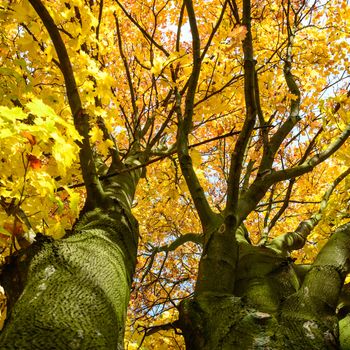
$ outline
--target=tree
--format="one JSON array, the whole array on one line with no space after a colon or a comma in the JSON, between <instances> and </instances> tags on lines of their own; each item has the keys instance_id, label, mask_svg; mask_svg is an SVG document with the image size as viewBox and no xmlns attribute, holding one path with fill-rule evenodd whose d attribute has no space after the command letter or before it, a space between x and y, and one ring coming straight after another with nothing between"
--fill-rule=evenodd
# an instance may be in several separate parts
<instances>
[{"instance_id":1,"label":"tree","mask_svg":"<svg viewBox=\"0 0 350 350\"><path fill-rule=\"evenodd\" d=\"M242 0L178 1L68 1L16 0L1 4L1 127L0 134L2 175L0 185L4 266L0 280L6 291L8 318L0 338L1 348L42 349L123 349L127 306L132 288L131 309L136 311L147 336L168 329L181 330L187 349L240 349L261 348L324 349L349 348L349 294L346 279L349 270L348 177L350 172L347 142L349 135L349 8L345 0L318 1L284 0L278 2ZM165 337L155 340L171 348L182 347ZM128 347L133 347L130 331L138 326L134 322L127 331ZM158 315L164 324L149 323Z\"/></svg>"}]
</instances>

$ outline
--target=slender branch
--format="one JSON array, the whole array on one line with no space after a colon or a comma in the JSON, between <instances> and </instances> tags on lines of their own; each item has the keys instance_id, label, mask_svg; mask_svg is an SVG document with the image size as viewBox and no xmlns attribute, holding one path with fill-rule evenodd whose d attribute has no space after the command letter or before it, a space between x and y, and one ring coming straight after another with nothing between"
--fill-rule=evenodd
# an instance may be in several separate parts
<instances>
[{"instance_id":1,"label":"slender branch","mask_svg":"<svg viewBox=\"0 0 350 350\"><path fill-rule=\"evenodd\" d=\"M289 183L286 195L282 206L276 214L271 221L268 226L268 231L270 231L287 208L290 201L291 193L292 193L292 189L295 183L295 178L294 178L289 181ZM300 161L299 164L301 164L307 160L307 158L311 152L318 136L320 135L323 130L322 126L314 136L309 144Z\"/></svg>"},{"instance_id":2,"label":"slender branch","mask_svg":"<svg viewBox=\"0 0 350 350\"><path fill-rule=\"evenodd\" d=\"M275 186L274 185L271 189L269 196L268 203L265 213L264 219L263 230L264 234L262 238L263 239L265 240L267 238L268 230L268 220L271 212L273 201L274 194L275 190Z\"/></svg>"},{"instance_id":3,"label":"slender branch","mask_svg":"<svg viewBox=\"0 0 350 350\"><path fill-rule=\"evenodd\" d=\"M37 43L40 49L43 53L45 52L45 48L44 44L39 41L34 34L24 22L23 24L23 22L19 24L29 33L29 35L32 37L33 41ZM53 63L61 70L60 64L58 60L53 57L52 60Z\"/></svg>"},{"instance_id":4,"label":"slender branch","mask_svg":"<svg viewBox=\"0 0 350 350\"><path fill-rule=\"evenodd\" d=\"M168 125L175 111L175 107L170 110L166 119L162 124L156 134L150 141L147 146L148 149L152 149L155 144L159 141L163 134L165 129ZM174 152L175 154L175 151Z\"/></svg>"},{"instance_id":5,"label":"slender branch","mask_svg":"<svg viewBox=\"0 0 350 350\"><path fill-rule=\"evenodd\" d=\"M168 253L175 250L182 245L189 242L195 243L201 245L202 245L204 240L202 235L197 233L188 233L183 235L182 235L177 238L172 242L159 247L155 247L150 244L149 245L151 248L151 254L149 258L150 260L141 278L140 283L142 283L142 282L151 269L153 265L154 260L157 253L163 252Z\"/></svg>"},{"instance_id":6,"label":"slender branch","mask_svg":"<svg viewBox=\"0 0 350 350\"><path fill-rule=\"evenodd\" d=\"M299 117L300 110L301 94L299 88L291 71L292 67L292 51L295 34L289 20L289 14L285 9L287 21L287 31L288 33L286 57L284 61L284 68L283 70L286 83L290 93L294 96L291 100L290 105L290 110L288 119L284 122L277 132L273 135L267 147L265 147L259 170L258 175L271 168L277 151L282 143L293 128L300 120L300 115Z\"/></svg>"},{"instance_id":7,"label":"slender branch","mask_svg":"<svg viewBox=\"0 0 350 350\"><path fill-rule=\"evenodd\" d=\"M349 138L350 134L350 124L338 137L335 141L328 146L325 150L307 160L298 166L284 170L273 172L266 177L265 181L274 183L288 179L297 177L311 171L315 167L327 159L339 149L345 142Z\"/></svg>"},{"instance_id":8,"label":"slender branch","mask_svg":"<svg viewBox=\"0 0 350 350\"><path fill-rule=\"evenodd\" d=\"M228 2L228 0L225 0L219 17L212 31L204 48L201 55L201 60L203 60L211 44L212 40L214 37L219 28L224 16Z\"/></svg>"},{"instance_id":9,"label":"slender branch","mask_svg":"<svg viewBox=\"0 0 350 350\"><path fill-rule=\"evenodd\" d=\"M110 166L109 171L118 169L120 170L123 166L123 164L120 158L120 156L117 144L115 138L111 134L108 129L104 121L103 117L99 116L98 116L97 120L97 124L98 126L102 131L104 140L108 140L112 141L113 145L113 147L109 147L109 153L112 159L112 162Z\"/></svg>"},{"instance_id":10,"label":"slender branch","mask_svg":"<svg viewBox=\"0 0 350 350\"><path fill-rule=\"evenodd\" d=\"M257 107L257 113L259 121L259 125L261 126L265 126L269 124L269 121L265 121L263 112L260 101L260 92L258 78L258 74L259 73L255 72L255 91ZM260 137L262 141L263 149L263 154L266 154L269 146L268 143L268 129L264 128L262 128L260 132Z\"/></svg>"},{"instance_id":11,"label":"slender branch","mask_svg":"<svg viewBox=\"0 0 350 350\"><path fill-rule=\"evenodd\" d=\"M119 0L115 0L118 5L122 10L127 17L140 31L146 39L161 51L168 57L170 55L168 51L161 45L155 41L155 40L133 17L132 15L128 13L124 6L121 4Z\"/></svg>"},{"instance_id":12,"label":"slender branch","mask_svg":"<svg viewBox=\"0 0 350 350\"><path fill-rule=\"evenodd\" d=\"M232 85L234 83L243 78L244 76L243 74L239 74L239 75L234 76L227 81L222 87L216 90L211 92L210 94L206 94L202 99L196 101L194 105L194 107L195 107L206 101L212 97L218 95L222 92L228 87Z\"/></svg>"},{"instance_id":13,"label":"slender branch","mask_svg":"<svg viewBox=\"0 0 350 350\"><path fill-rule=\"evenodd\" d=\"M176 147L174 146L171 151L170 151L159 156L139 165L136 165L132 167L128 167L122 170L119 170L111 173L105 176L101 176L100 179L102 180L111 177L113 177L122 173L126 173L135 170L146 167L146 166L157 162L163 160L168 157L177 153ZM217 136L213 138L202 141L188 146L190 150L192 148L193 148L212 142L236 135L237 135L241 132L239 131L231 131L231 132ZM80 183L68 186L70 188L78 188L84 186L84 183ZM57 189L57 191L61 191L65 188L61 187Z\"/></svg>"},{"instance_id":14,"label":"slender branch","mask_svg":"<svg viewBox=\"0 0 350 350\"><path fill-rule=\"evenodd\" d=\"M291 179L289 182L287 189L287 190L283 203L281 207L278 211L274 216L268 225L267 231L268 233L277 222L287 208L289 204L292 192L293 187L295 183L295 179Z\"/></svg>"},{"instance_id":15,"label":"slender branch","mask_svg":"<svg viewBox=\"0 0 350 350\"><path fill-rule=\"evenodd\" d=\"M99 5L99 11L98 20L98 24L96 28L96 38L98 42L99 39L100 29L102 18L103 12L104 0L100 0Z\"/></svg>"},{"instance_id":16,"label":"slender branch","mask_svg":"<svg viewBox=\"0 0 350 350\"><path fill-rule=\"evenodd\" d=\"M192 160L189 154L188 136L192 128L192 119L194 111L194 100L197 88L201 66L200 47L200 39L194 10L192 0L184 0L188 15L192 36L192 46L193 62L192 71L188 83L187 93L185 98L184 115L182 115L181 106L181 95L177 90L175 91L176 101L175 109L178 119L177 149L180 166L188 187L195 206L202 224L204 228L212 223L214 214L210 207L203 189L193 168Z\"/></svg>"},{"instance_id":17,"label":"slender branch","mask_svg":"<svg viewBox=\"0 0 350 350\"><path fill-rule=\"evenodd\" d=\"M41 19L48 32L56 50L57 55L59 59L60 65L61 70L66 84L67 95L72 112L74 118L79 114L82 108L82 105L78 91L76 82L74 76L73 70L65 45L61 37L58 29L53 19L46 8L40 0L28 0L37 13Z\"/></svg>"},{"instance_id":18,"label":"slender branch","mask_svg":"<svg viewBox=\"0 0 350 350\"><path fill-rule=\"evenodd\" d=\"M168 252L173 251L175 250L182 245L188 242L190 242L198 244L203 244L203 237L201 234L197 233L187 233L176 238L175 240L168 244L158 247L153 247L153 252L151 253Z\"/></svg>"},{"instance_id":19,"label":"slender branch","mask_svg":"<svg viewBox=\"0 0 350 350\"><path fill-rule=\"evenodd\" d=\"M201 67L200 42L200 38L198 30L196 18L193 6L192 0L184 0L186 7L189 19L192 36L193 64L191 75L189 79L188 90L185 100L185 105L184 122L182 126L184 127L184 134L188 135L192 126L192 119L194 111L194 100L197 88L198 81Z\"/></svg>"},{"instance_id":20,"label":"slender branch","mask_svg":"<svg viewBox=\"0 0 350 350\"><path fill-rule=\"evenodd\" d=\"M143 326L138 326L144 333L144 334L140 343L140 345L138 349L141 349L141 346L143 342L146 337L156 333L162 331L174 330L176 334L177 333L178 333L177 329L180 329L179 321L177 319L176 321L164 324L147 327Z\"/></svg>"},{"instance_id":21,"label":"slender branch","mask_svg":"<svg viewBox=\"0 0 350 350\"><path fill-rule=\"evenodd\" d=\"M103 201L103 190L99 180L94 161L93 153L89 141L89 124L88 120L89 116L84 112L79 94L72 67L66 47L61 37L58 29L53 19L46 8L40 0L28 0L38 14L47 30L54 45L60 63L60 67L65 81L68 100L72 113L75 127L82 138L82 142L78 142L80 149L79 154L83 177L87 192L87 206L93 206L100 205Z\"/></svg>"},{"instance_id":22,"label":"slender branch","mask_svg":"<svg viewBox=\"0 0 350 350\"><path fill-rule=\"evenodd\" d=\"M336 152L345 142L350 137L350 124L336 140L320 153L312 157L296 167L278 171L272 171L256 179L252 184L247 192L243 194L239 204L240 211L239 216L239 220L243 220L256 206L258 202L262 199L270 186L278 182L298 177L313 170L318 165L323 162Z\"/></svg>"},{"instance_id":23,"label":"slender branch","mask_svg":"<svg viewBox=\"0 0 350 350\"><path fill-rule=\"evenodd\" d=\"M321 202L319 201L309 201L293 200L289 200L289 203L304 204L318 204ZM257 208L267 206L271 205L270 204L270 202L266 202L257 205ZM284 199L282 200L275 200L271 203L273 204L284 203L285 200Z\"/></svg>"},{"instance_id":24,"label":"slender branch","mask_svg":"<svg viewBox=\"0 0 350 350\"><path fill-rule=\"evenodd\" d=\"M178 24L177 33L175 49L178 53L180 50L180 46L181 28L183 20L185 7L185 4L184 1L181 7L179 19Z\"/></svg>"},{"instance_id":25,"label":"slender branch","mask_svg":"<svg viewBox=\"0 0 350 350\"><path fill-rule=\"evenodd\" d=\"M255 92L255 83L256 79L255 72L255 61L253 57L253 47L251 29L251 7L250 0L243 0L243 18L242 22L245 27L246 25L247 33L243 42L244 60L244 89L246 112L246 116L244 124L235 146L234 150L231 156L231 161L229 173L227 194L226 215L231 218L230 220L234 219L234 224L237 225L237 218L235 217L237 209L239 194L240 179L243 165L243 158L255 124L257 111L257 106Z\"/></svg>"},{"instance_id":26,"label":"slender branch","mask_svg":"<svg viewBox=\"0 0 350 350\"><path fill-rule=\"evenodd\" d=\"M231 11L235 19L237 24L240 24L241 22L240 20L238 7L235 0L229 0L229 3Z\"/></svg>"},{"instance_id":27,"label":"slender branch","mask_svg":"<svg viewBox=\"0 0 350 350\"><path fill-rule=\"evenodd\" d=\"M133 120L137 121L138 113L138 109L136 103L136 99L134 87L133 85L129 67L126 56L125 55L123 51L122 44L122 42L120 30L119 21L116 15L116 13L114 13L115 20L117 31L118 42L119 50L120 55L122 59L126 75L130 93L132 106L133 108Z\"/></svg>"},{"instance_id":28,"label":"slender branch","mask_svg":"<svg viewBox=\"0 0 350 350\"><path fill-rule=\"evenodd\" d=\"M289 252L293 250L301 249L304 245L308 236L320 221L325 210L329 202L329 199L334 190L338 185L342 181L350 174L350 168L349 168L336 178L324 194L320 204L319 210L315 213L308 219L301 222L298 226L295 231L277 237L268 245L272 248L285 252Z\"/></svg>"}]
</instances>

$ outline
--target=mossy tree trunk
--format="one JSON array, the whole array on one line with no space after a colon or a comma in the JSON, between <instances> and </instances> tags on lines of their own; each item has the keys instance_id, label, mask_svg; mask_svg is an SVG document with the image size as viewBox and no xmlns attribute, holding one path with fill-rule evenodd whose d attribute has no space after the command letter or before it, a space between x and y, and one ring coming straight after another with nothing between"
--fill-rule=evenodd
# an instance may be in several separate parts
<instances>
[{"instance_id":1,"label":"mossy tree trunk","mask_svg":"<svg viewBox=\"0 0 350 350\"><path fill-rule=\"evenodd\" d=\"M4 270L1 281L9 298L9 316L0 337L0 349L123 349L123 342L126 313L136 260L138 237L138 225L131 213L128 203L132 199L139 174L135 177L133 173L111 179L105 184L106 206L89 209L78 221L70 235L57 241L42 237L25 251L21 251Z\"/></svg>"},{"instance_id":2,"label":"mossy tree trunk","mask_svg":"<svg viewBox=\"0 0 350 350\"><path fill-rule=\"evenodd\" d=\"M281 58L284 81L289 93L295 97L290 100L288 116L272 128L261 104L259 93L259 68L253 48L253 36L259 36L259 26L255 27L252 34L252 7L260 6L248 0L240 2L241 8L230 3L230 10L238 25L245 26L246 34L242 44L243 57L245 117L231 155L227 178L226 205L219 213L214 212L195 172L189 152L189 136L192 130L196 90L201 67L201 43L193 1L184 0L192 35L192 49L193 63L186 99L177 98L178 133L177 138L179 163L201 223L203 231L203 248L194 296L184 301L180 307L179 323L184 335L187 348L192 350L251 349L338 349L340 338L344 349L350 349L349 341L347 309L343 308L345 315L340 323L337 316L342 317L337 308L345 277L349 270L348 261L350 257L350 224L340 227L321 251L313 264L307 268L295 264L290 254L304 246L310 233L320 220L333 190L350 172L350 168L339 176L325 194L318 212L300 224L295 231L270 239L269 232L288 206L293 186L296 178L311 171L335 153L350 136L350 127L346 128L337 138L320 152L314 148L315 144L313 139L299 160L288 168L281 161L278 153L293 132L300 126L302 94L292 70L294 37L305 18L301 18L306 1L297 12L291 1L285 1L285 13L286 43ZM266 232L257 246L251 244L244 222L265 197L275 198L267 192L276 184L287 187L283 206L270 221L268 208L266 211ZM260 157L251 158L249 152L257 138L262 146ZM334 114L341 108L339 104L334 107ZM258 124L259 132L254 130Z\"/></svg>"},{"instance_id":3,"label":"mossy tree trunk","mask_svg":"<svg viewBox=\"0 0 350 350\"><path fill-rule=\"evenodd\" d=\"M217 276L206 275L207 285L213 280L217 286L217 290L198 290L193 298L182 303L180 310L180 323L185 339L187 349L215 350L224 349L308 349L349 349L349 324L346 306L349 302L348 295L341 294L344 280L349 269L348 262L350 254L350 225L345 225L337 230L321 251L313 264L307 267L295 265L291 259L284 257L269 247L257 247L241 242L239 251L240 255L234 282L235 287L230 293L221 291ZM227 280L220 285L228 285Z\"/></svg>"},{"instance_id":4,"label":"mossy tree trunk","mask_svg":"<svg viewBox=\"0 0 350 350\"><path fill-rule=\"evenodd\" d=\"M138 239L138 225L132 214L131 209L137 185L142 173L140 164L148 159L147 151L140 152L139 142L147 131L149 126L144 128L137 121L133 134L139 136L131 140L129 149L121 157L114 136L108 130L102 117L97 118L98 126L102 130L104 140L109 140L113 146L109 148L109 161L108 166L100 159L97 151L90 142L91 117L84 108L79 92L70 58L59 29L50 13L41 0L28 0L42 21L54 45L65 84L66 94L76 129L80 135L80 139L77 143L80 149L79 156L81 173L86 191L86 202L80 217L70 234L62 239L54 241L42 236L37 236L36 242L28 248L11 257L10 263L2 271L1 282L8 297L8 317L0 336L0 349L122 349L127 306L135 267ZM102 108L101 102L97 96L95 102L96 107ZM155 143L163 134L159 133ZM139 115L133 115L136 121Z\"/></svg>"}]
</instances>

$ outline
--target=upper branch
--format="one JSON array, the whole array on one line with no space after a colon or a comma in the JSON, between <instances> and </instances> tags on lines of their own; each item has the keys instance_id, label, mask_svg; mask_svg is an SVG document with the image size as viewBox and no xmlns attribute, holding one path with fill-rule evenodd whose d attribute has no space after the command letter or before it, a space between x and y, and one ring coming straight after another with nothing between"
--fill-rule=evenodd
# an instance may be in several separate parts
<instances>
[{"instance_id":1,"label":"upper branch","mask_svg":"<svg viewBox=\"0 0 350 350\"><path fill-rule=\"evenodd\" d=\"M161 51L168 57L170 55L168 51L153 38L132 16L132 15L128 13L124 6L121 4L119 0L115 0L118 5L127 17L140 31L146 39Z\"/></svg>"},{"instance_id":2,"label":"upper branch","mask_svg":"<svg viewBox=\"0 0 350 350\"><path fill-rule=\"evenodd\" d=\"M273 227L284 212L287 208L289 203L293 187L295 183L296 178L292 178L294 179L291 179L288 186L286 195L282 206L272 219L268 226L268 232ZM318 137L321 133L323 131L323 127L321 127L311 140L299 163L300 164L301 164L306 161L308 156L309 156L315 144Z\"/></svg>"},{"instance_id":3,"label":"upper branch","mask_svg":"<svg viewBox=\"0 0 350 350\"><path fill-rule=\"evenodd\" d=\"M198 81L200 73L201 66L200 43L200 38L198 30L197 23L194 11L193 6L192 0L184 0L189 18L189 19L192 36L193 61L193 65L191 75L189 79L188 87L188 91L186 95L185 104L185 111L184 122L183 126L187 135L190 133L192 125L192 119L194 111L194 100L197 88Z\"/></svg>"},{"instance_id":4,"label":"upper branch","mask_svg":"<svg viewBox=\"0 0 350 350\"><path fill-rule=\"evenodd\" d=\"M126 75L130 93L132 106L133 108L134 120L136 124L136 122L138 114L138 109L136 103L136 99L135 92L129 67L126 56L125 55L123 51L122 45L122 41L119 23L119 21L115 13L114 14L116 24L118 41L119 51L120 55L122 59L125 70Z\"/></svg>"},{"instance_id":5,"label":"upper branch","mask_svg":"<svg viewBox=\"0 0 350 350\"><path fill-rule=\"evenodd\" d=\"M64 78L66 86L68 100L74 119L78 114L82 107L82 105L78 91L71 63L64 43L61 37L58 29L53 19L46 8L42 3L41 0L28 0L33 7L41 19L48 32L53 43L60 63L60 68Z\"/></svg>"},{"instance_id":6,"label":"upper branch","mask_svg":"<svg viewBox=\"0 0 350 350\"><path fill-rule=\"evenodd\" d=\"M154 246L150 244L149 243L150 250L151 248L151 253L149 257L149 261L141 279L141 283L142 282L151 269L153 265L154 260L157 253L159 253L163 252L168 253L175 250L186 243L191 242L200 245L204 244L203 243L203 237L201 234L195 233L187 233L176 238L175 240L168 244L166 244L162 246Z\"/></svg>"},{"instance_id":7,"label":"upper branch","mask_svg":"<svg viewBox=\"0 0 350 350\"><path fill-rule=\"evenodd\" d=\"M239 195L239 186L245 152L255 124L257 111L257 105L255 91L255 83L256 79L255 74L255 61L253 55L253 47L251 29L251 5L250 0L243 0L243 17L242 24L246 26L247 32L246 36L243 42L244 60L244 90L246 110L246 115L244 124L235 146L234 150L231 156L231 161L229 173L226 210L229 217L232 217L236 215ZM237 223L235 218L235 224Z\"/></svg>"},{"instance_id":8,"label":"upper branch","mask_svg":"<svg viewBox=\"0 0 350 350\"><path fill-rule=\"evenodd\" d=\"M201 59L203 60L211 44L212 40L214 37L219 28L224 16L228 2L228 0L225 0L224 4L222 5L222 9L219 17L218 20L213 29L205 46L201 55Z\"/></svg>"},{"instance_id":9,"label":"upper branch","mask_svg":"<svg viewBox=\"0 0 350 350\"><path fill-rule=\"evenodd\" d=\"M291 168L274 172L268 175L265 180L268 182L274 183L288 179L297 177L302 175L312 170L316 166L326 160L340 148L350 136L350 124L338 137L335 141L328 146L325 150L307 160L298 166Z\"/></svg>"},{"instance_id":10,"label":"upper branch","mask_svg":"<svg viewBox=\"0 0 350 350\"><path fill-rule=\"evenodd\" d=\"M278 182L298 177L313 170L316 166L326 160L340 148L350 136L350 124L336 140L323 151L316 155L306 160L298 166L278 171L274 171L264 176L257 178L250 187L249 189L242 197L239 204L240 210L240 220L244 219L255 207L257 204L263 197L270 186Z\"/></svg>"},{"instance_id":11,"label":"upper branch","mask_svg":"<svg viewBox=\"0 0 350 350\"><path fill-rule=\"evenodd\" d=\"M279 129L271 138L268 147L264 148L264 152L259 168L258 175L269 169L271 169L275 155L283 141L300 119L299 113L300 109L301 95L300 90L291 71L292 67L292 51L295 34L293 29L290 24L288 10L286 14L287 22L287 30L288 34L286 54L283 71L285 80L290 93L295 97L291 98L289 116Z\"/></svg>"},{"instance_id":12,"label":"upper branch","mask_svg":"<svg viewBox=\"0 0 350 350\"><path fill-rule=\"evenodd\" d=\"M320 221L322 217L324 211L327 206L330 197L334 190L340 182L346 178L350 173L350 168L349 168L337 177L324 194L320 204L319 210L315 213L308 219L301 222L298 226L295 231L276 237L269 245L270 247L281 251L288 252L294 250L301 249L304 245L308 236Z\"/></svg>"},{"instance_id":13,"label":"upper branch","mask_svg":"<svg viewBox=\"0 0 350 350\"><path fill-rule=\"evenodd\" d=\"M82 138L82 142L78 142L80 149L80 153L79 154L83 177L87 192L87 204L92 206L101 204L103 201L103 190L99 180L95 165L93 153L89 141L89 129L88 116L84 112L74 76L73 70L66 47L61 37L58 29L53 19L46 8L42 3L41 0L28 0L38 14L47 30L54 45L60 64L60 68L65 81L67 96L72 113L75 126Z\"/></svg>"},{"instance_id":14,"label":"upper branch","mask_svg":"<svg viewBox=\"0 0 350 350\"><path fill-rule=\"evenodd\" d=\"M191 74L188 83L188 88L185 100L184 115L182 115L181 106L181 95L177 90L175 91L176 99L176 112L178 119L177 150L178 152L180 166L193 200L202 224L204 227L212 223L213 217L213 213L210 207L202 187L193 168L192 160L189 154L188 136L192 128L192 119L194 111L194 100L197 88L201 65L200 46L200 39L194 10L192 0L184 0L189 19L192 35L193 64Z\"/></svg>"}]
</instances>

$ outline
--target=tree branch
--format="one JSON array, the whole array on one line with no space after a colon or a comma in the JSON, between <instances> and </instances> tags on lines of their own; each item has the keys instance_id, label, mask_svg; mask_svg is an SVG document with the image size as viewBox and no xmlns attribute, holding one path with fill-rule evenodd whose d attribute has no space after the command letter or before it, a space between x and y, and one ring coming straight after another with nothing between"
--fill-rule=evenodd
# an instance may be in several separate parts
<instances>
[{"instance_id":1,"label":"tree branch","mask_svg":"<svg viewBox=\"0 0 350 350\"><path fill-rule=\"evenodd\" d=\"M269 232L279 219L287 208L289 203L292 192L293 187L295 182L295 179L291 179L289 182L287 189L287 191L284 199L283 204L276 214L274 216L268 225L267 230L267 232Z\"/></svg>"},{"instance_id":2,"label":"tree branch","mask_svg":"<svg viewBox=\"0 0 350 350\"><path fill-rule=\"evenodd\" d=\"M120 55L122 59L126 75L130 93L131 98L131 102L133 109L133 120L136 121L138 116L138 109L136 104L136 100L134 87L133 85L129 67L126 56L125 55L123 51L122 44L122 42L120 30L118 18L114 12L115 21L117 30L117 34L119 50Z\"/></svg>"},{"instance_id":3,"label":"tree branch","mask_svg":"<svg viewBox=\"0 0 350 350\"><path fill-rule=\"evenodd\" d=\"M349 271L350 243L350 226L349 223L338 228L321 250L311 268L306 275L303 283L301 287L297 292L287 299L282 308L282 313L283 317L289 317L289 310L293 310L294 315L297 310L299 314L306 315L312 319L319 320L320 315L326 313L334 313L337 306L341 290L343 286L346 275Z\"/></svg>"},{"instance_id":4,"label":"tree branch","mask_svg":"<svg viewBox=\"0 0 350 350\"><path fill-rule=\"evenodd\" d=\"M297 177L309 172L315 167L327 159L339 149L345 142L349 138L350 134L350 124L334 142L329 145L328 148L316 155L307 160L298 166L284 170L277 171L267 175L265 181L274 183L280 181L288 179Z\"/></svg>"},{"instance_id":5,"label":"tree branch","mask_svg":"<svg viewBox=\"0 0 350 350\"><path fill-rule=\"evenodd\" d=\"M201 56L201 60L203 60L211 44L212 40L214 37L219 28L224 16L228 2L228 0L225 0L223 6L222 4L222 9L219 17L214 27L202 52Z\"/></svg>"},{"instance_id":6,"label":"tree branch","mask_svg":"<svg viewBox=\"0 0 350 350\"><path fill-rule=\"evenodd\" d=\"M299 114L300 110L301 94L299 88L291 71L292 67L292 51L295 34L289 20L289 13L286 13L288 38L287 41L287 50L286 57L284 61L284 68L283 70L286 83L291 94L295 97L291 99L289 117L272 137L267 147L264 148L264 151L257 176L267 170L271 169L276 153L288 134L298 122L300 118Z\"/></svg>"},{"instance_id":7,"label":"tree branch","mask_svg":"<svg viewBox=\"0 0 350 350\"><path fill-rule=\"evenodd\" d=\"M333 235L323 247L309 270L306 274L302 284L298 291L291 295L281 304L280 311L280 318L283 323L287 321L289 325L293 325L293 335L300 339L299 334L305 334L305 326L308 322L312 322L314 328L328 326L336 332L339 324L335 314L339 299L346 275L349 271L350 243L350 226L349 223L337 229ZM335 339L332 332L328 332L330 341L327 347L323 341L316 344L322 344L328 348L337 348ZM319 340L313 336L313 342ZM316 337L319 337L315 331ZM320 335L324 336L325 332Z\"/></svg>"},{"instance_id":8,"label":"tree branch","mask_svg":"<svg viewBox=\"0 0 350 350\"><path fill-rule=\"evenodd\" d=\"M168 253L175 250L182 245L189 242L195 243L201 245L202 245L204 240L202 235L197 233L188 233L178 237L172 242L159 247L156 247L150 244L149 245L151 248L151 253L149 257L150 261L147 266L144 272L140 281L141 284L142 282L151 269L153 265L154 259L157 253L163 252Z\"/></svg>"},{"instance_id":9,"label":"tree branch","mask_svg":"<svg viewBox=\"0 0 350 350\"><path fill-rule=\"evenodd\" d=\"M350 124L335 141L331 144L322 152L312 157L296 167L278 171L274 171L258 178L254 181L247 192L240 197L239 206L239 220L243 220L256 206L258 202L262 199L270 186L278 182L298 177L313 170L318 165L327 159L332 155L343 145L350 135Z\"/></svg>"},{"instance_id":10,"label":"tree branch","mask_svg":"<svg viewBox=\"0 0 350 350\"><path fill-rule=\"evenodd\" d=\"M104 180L104 179L118 175L122 173L126 173L135 170L146 167L148 165L163 160L168 157L177 153L176 147L171 147L172 150L141 164L119 170L114 171L104 176L100 176L100 180ZM229 133L223 134L210 139L205 140L188 146L189 149L193 148L212 142L236 135L240 134L240 131L230 131ZM79 183L68 186L70 188L78 188L84 186L84 183ZM56 191L62 191L64 188L59 187Z\"/></svg>"},{"instance_id":11,"label":"tree branch","mask_svg":"<svg viewBox=\"0 0 350 350\"><path fill-rule=\"evenodd\" d=\"M127 17L140 31L146 39L161 51L168 57L170 55L168 51L161 45L155 41L155 39L149 34L147 32L132 16L132 15L128 13L124 6L121 4L119 0L115 0L118 5Z\"/></svg>"},{"instance_id":12,"label":"tree branch","mask_svg":"<svg viewBox=\"0 0 350 350\"><path fill-rule=\"evenodd\" d=\"M192 35L193 64L191 74L189 79L187 92L185 100L184 115L182 115L181 106L181 95L177 90L175 91L176 101L176 112L178 119L177 150L181 169L185 179L203 227L210 225L212 223L214 214L210 207L202 187L193 168L192 160L189 154L188 136L192 128L192 119L194 111L194 100L197 88L201 65L200 48L200 39L195 15L192 0L184 0L189 19Z\"/></svg>"},{"instance_id":13,"label":"tree branch","mask_svg":"<svg viewBox=\"0 0 350 350\"><path fill-rule=\"evenodd\" d=\"M336 178L324 194L320 204L319 210L315 213L308 219L301 222L298 226L294 232L290 232L280 236L276 237L269 245L272 249L277 250L281 252L288 253L293 250L297 250L302 248L305 244L308 236L320 221L322 218L323 213L327 206L331 195L338 184L346 178L350 173L350 168L349 168Z\"/></svg>"},{"instance_id":14,"label":"tree branch","mask_svg":"<svg viewBox=\"0 0 350 350\"><path fill-rule=\"evenodd\" d=\"M61 37L58 29L53 19L46 8L40 0L28 0L38 14L47 30L54 45L60 63L60 67L65 81L68 100L72 113L75 126L82 138L82 142L78 142L80 149L79 154L83 177L87 192L87 205L94 207L103 203L103 190L99 180L94 161L93 154L89 141L89 125L88 120L89 116L84 112L74 76L73 69L64 43Z\"/></svg>"},{"instance_id":15,"label":"tree branch","mask_svg":"<svg viewBox=\"0 0 350 350\"><path fill-rule=\"evenodd\" d=\"M180 12L178 23L177 34L176 38L175 51L179 52L180 50L180 46L181 28L183 20L185 7L185 3L183 2L181 7Z\"/></svg>"},{"instance_id":16,"label":"tree branch","mask_svg":"<svg viewBox=\"0 0 350 350\"><path fill-rule=\"evenodd\" d=\"M187 233L176 238L175 240L168 244L158 247L153 247L152 255L154 252L155 254L161 252L168 252L176 250L178 247L188 242L192 242L198 244L203 244L203 237L201 234L197 233Z\"/></svg>"},{"instance_id":17,"label":"tree branch","mask_svg":"<svg viewBox=\"0 0 350 350\"><path fill-rule=\"evenodd\" d=\"M229 173L227 194L226 213L227 217L230 217L230 222L233 218L234 225L238 225L237 218L235 217L238 205L240 178L242 170L244 155L256 121L257 107L255 92L255 82L256 78L255 73L255 61L253 55L253 47L251 29L251 7L250 0L243 0L243 17L242 24L246 26L247 32L246 36L243 42L244 60L244 89L246 112L246 116L244 124L235 146L234 150L231 156L231 161Z\"/></svg>"}]
</instances>

